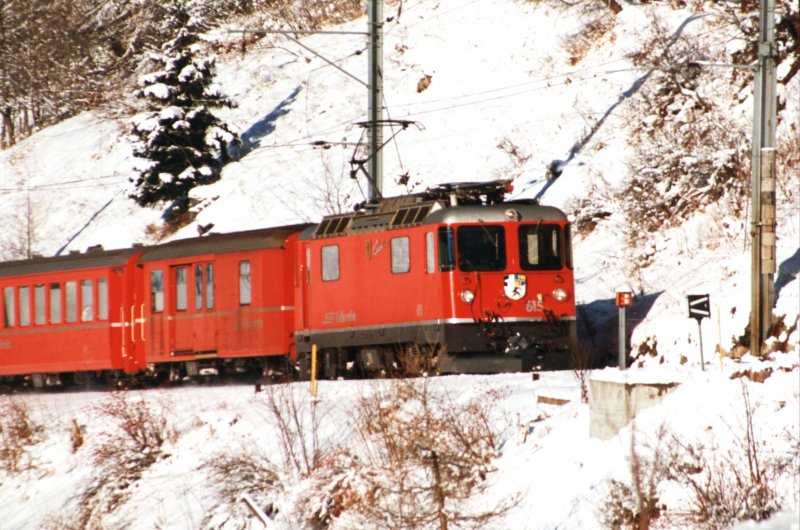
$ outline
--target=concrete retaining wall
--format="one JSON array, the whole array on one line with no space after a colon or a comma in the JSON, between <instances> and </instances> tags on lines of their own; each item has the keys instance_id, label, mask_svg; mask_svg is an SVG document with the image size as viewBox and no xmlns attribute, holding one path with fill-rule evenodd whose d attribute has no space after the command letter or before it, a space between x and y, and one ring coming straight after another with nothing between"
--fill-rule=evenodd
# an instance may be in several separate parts
<instances>
[{"instance_id":1,"label":"concrete retaining wall","mask_svg":"<svg viewBox=\"0 0 800 530\"><path fill-rule=\"evenodd\" d=\"M639 411L657 404L669 393L677 387L679 383L649 383L637 382L633 383L596 379L590 379L589 383L590 423L590 437L606 440L613 437L637 415Z\"/></svg>"}]
</instances>

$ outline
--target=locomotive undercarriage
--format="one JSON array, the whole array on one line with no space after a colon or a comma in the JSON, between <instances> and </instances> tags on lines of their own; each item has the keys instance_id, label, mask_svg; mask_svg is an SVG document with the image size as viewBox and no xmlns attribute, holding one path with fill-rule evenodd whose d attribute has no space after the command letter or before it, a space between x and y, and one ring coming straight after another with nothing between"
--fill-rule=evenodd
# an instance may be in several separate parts
<instances>
[{"instance_id":1,"label":"locomotive undercarriage","mask_svg":"<svg viewBox=\"0 0 800 530\"><path fill-rule=\"evenodd\" d=\"M428 324L328 332L299 337L298 357L301 380L310 376L311 343L318 344L317 377L331 379L341 376L412 375L423 374L528 372L534 370L554 370L568 368L570 352L576 347L575 321L547 322L505 322L497 320L473 322L439 322Z\"/></svg>"}]
</instances>

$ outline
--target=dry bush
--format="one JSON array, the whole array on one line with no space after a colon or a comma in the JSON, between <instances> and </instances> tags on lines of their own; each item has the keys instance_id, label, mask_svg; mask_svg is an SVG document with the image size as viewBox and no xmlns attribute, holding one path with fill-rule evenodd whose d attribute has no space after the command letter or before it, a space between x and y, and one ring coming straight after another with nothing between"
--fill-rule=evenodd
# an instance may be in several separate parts
<instances>
[{"instance_id":1,"label":"dry bush","mask_svg":"<svg viewBox=\"0 0 800 530\"><path fill-rule=\"evenodd\" d=\"M630 462L631 482L613 479L608 482L608 495L599 515L606 528L643 530L654 526L669 528L691 528L697 530L718 530L746 520L764 521L782 508L777 485L785 476L794 476L800 456L796 435L786 437L787 452L772 451L767 444L756 436L755 408L751 402L746 383L742 382L742 415L740 424L732 427L732 440L722 445L719 438L709 431L710 438L703 441L699 439L689 441L661 428L655 436L655 445L636 444L632 435ZM666 506L659 501L659 491L668 484L684 491L683 497Z\"/></svg>"},{"instance_id":2,"label":"dry bush","mask_svg":"<svg viewBox=\"0 0 800 530\"><path fill-rule=\"evenodd\" d=\"M356 478L347 478L337 492L346 500L346 507L368 524L385 528L479 528L498 518L514 505L516 498L510 498L508 502L483 511L469 507L468 501L486 491L491 484L492 461L498 456L498 435L493 428L492 406L500 397L493 391L464 403L455 402L446 392L434 389L429 379L416 380L399 380L375 386L374 394L359 400L356 412L356 426L363 455Z\"/></svg>"},{"instance_id":3,"label":"dry bush","mask_svg":"<svg viewBox=\"0 0 800 530\"><path fill-rule=\"evenodd\" d=\"M42 438L43 428L31 419L29 408L25 404L7 397L0 406L0 468L9 473L17 473L33 467L28 454L28 448L40 442Z\"/></svg>"},{"instance_id":4,"label":"dry bush","mask_svg":"<svg viewBox=\"0 0 800 530\"><path fill-rule=\"evenodd\" d=\"M132 484L138 480L145 470L164 456L164 445L169 441L174 441L176 434L169 424L166 413L167 407L155 410L142 399L129 399L127 392L109 393L109 398L97 407L97 411L110 421L108 430L101 433L93 448L93 457L98 473L81 494L80 512L73 515L73 520L60 521L70 527L89 528L103 528L103 519L128 498Z\"/></svg>"}]
</instances>

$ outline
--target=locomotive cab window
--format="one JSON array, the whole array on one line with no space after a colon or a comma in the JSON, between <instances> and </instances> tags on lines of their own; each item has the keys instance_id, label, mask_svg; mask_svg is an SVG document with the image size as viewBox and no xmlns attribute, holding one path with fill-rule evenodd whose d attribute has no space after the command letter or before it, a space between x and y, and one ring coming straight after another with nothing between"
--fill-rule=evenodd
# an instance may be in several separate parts
<instances>
[{"instance_id":1,"label":"locomotive cab window","mask_svg":"<svg viewBox=\"0 0 800 530\"><path fill-rule=\"evenodd\" d=\"M240 305L249 305L252 299L251 280L251 266L249 261L241 261L239 264L239 301Z\"/></svg>"},{"instance_id":2,"label":"locomotive cab window","mask_svg":"<svg viewBox=\"0 0 800 530\"><path fill-rule=\"evenodd\" d=\"M439 271L446 272L454 270L455 257L454 234L453 228L449 227L440 227L438 231L439 251Z\"/></svg>"},{"instance_id":3,"label":"locomotive cab window","mask_svg":"<svg viewBox=\"0 0 800 530\"><path fill-rule=\"evenodd\" d=\"M459 227L457 231L457 252L459 269L466 272L473 271L501 271L506 269L506 253L505 232L502 226L481 224L481 225L469 225Z\"/></svg>"},{"instance_id":4,"label":"locomotive cab window","mask_svg":"<svg viewBox=\"0 0 800 530\"><path fill-rule=\"evenodd\" d=\"M322 281L333 281L338 280L340 275L339 264L339 247L335 245L321 247L322 267Z\"/></svg>"},{"instance_id":5,"label":"locomotive cab window","mask_svg":"<svg viewBox=\"0 0 800 530\"><path fill-rule=\"evenodd\" d=\"M409 239L406 235L406 237L393 238L391 241L391 269L393 274L406 273L410 271L410 252Z\"/></svg>"},{"instance_id":6,"label":"locomotive cab window","mask_svg":"<svg viewBox=\"0 0 800 530\"><path fill-rule=\"evenodd\" d=\"M561 228L557 225L537 224L519 226L520 257L521 267L524 270L559 270L563 267L561 236Z\"/></svg>"}]
</instances>

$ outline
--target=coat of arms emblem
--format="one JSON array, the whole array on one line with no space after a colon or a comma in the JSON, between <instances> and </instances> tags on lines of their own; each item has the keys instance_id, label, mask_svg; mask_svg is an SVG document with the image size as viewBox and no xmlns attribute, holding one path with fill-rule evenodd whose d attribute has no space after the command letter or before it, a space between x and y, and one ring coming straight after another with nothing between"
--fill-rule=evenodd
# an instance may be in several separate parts
<instances>
[{"instance_id":1,"label":"coat of arms emblem","mask_svg":"<svg viewBox=\"0 0 800 530\"><path fill-rule=\"evenodd\" d=\"M516 300L522 299L526 293L526 276L522 274L509 274L505 276L504 283L504 293L509 299Z\"/></svg>"}]
</instances>

